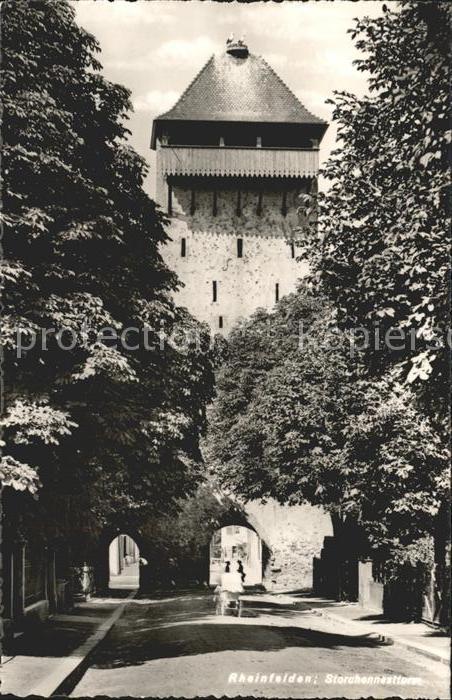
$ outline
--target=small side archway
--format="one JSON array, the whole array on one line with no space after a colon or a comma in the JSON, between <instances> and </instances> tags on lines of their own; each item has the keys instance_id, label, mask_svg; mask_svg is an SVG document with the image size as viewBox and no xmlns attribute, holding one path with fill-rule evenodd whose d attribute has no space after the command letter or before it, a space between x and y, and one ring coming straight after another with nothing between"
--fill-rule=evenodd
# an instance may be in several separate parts
<instances>
[{"instance_id":1,"label":"small side archway","mask_svg":"<svg viewBox=\"0 0 452 700\"><path fill-rule=\"evenodd\" d=\"M126 589L131 590L139 588L140 551L134 539L128 535L121 533L112 540L109 546L109 589Z\"/></svg>"},{"instance_id":2,"label":"small side archway","mask_svg":"<svg viewBox=\"0 0 452 700\"><path fill-rule=\"evenodd\" d=\"M149 577L149 549L139 531L118 527L114 528L106 528L100 536L97 548L94 571L97 592L105 593L114 588L120 589L135 588L143 590Z\"/></svg>"}]
</instances>

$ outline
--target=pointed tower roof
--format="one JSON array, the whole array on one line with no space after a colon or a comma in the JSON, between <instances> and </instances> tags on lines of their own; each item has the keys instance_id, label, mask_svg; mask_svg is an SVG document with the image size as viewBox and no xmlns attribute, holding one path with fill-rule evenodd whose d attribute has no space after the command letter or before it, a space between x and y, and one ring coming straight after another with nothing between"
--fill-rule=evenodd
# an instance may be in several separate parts
<instances>
[{"instance_id":1,"label":"pointed tower roof","mask_svg":"<svg viewBox=\"0 0 452 700\"><path fill-rule=\"evenodd\" d=\"M326 122L309 112L283 81L263 58L249 53L243 42L229 42L225 53L212 56L182 94L172 109L156 118L153 131L152 147L155 147L155 123L167 121L195 121L248 122L317 125L322 136L327 127Z\"/></svg>"}]
</instances>

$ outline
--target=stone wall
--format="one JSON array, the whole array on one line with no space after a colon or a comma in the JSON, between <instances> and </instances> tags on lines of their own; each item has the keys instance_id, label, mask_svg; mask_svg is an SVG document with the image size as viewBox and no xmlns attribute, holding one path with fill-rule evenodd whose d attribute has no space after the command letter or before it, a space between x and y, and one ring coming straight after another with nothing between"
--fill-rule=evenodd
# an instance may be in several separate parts
<instances>
[{"instance_id":1,"label":"stone wall","mask_svg":"<svg viewBox=\"0 0 452 700\"><path fill-rule=\"evenodd\" d=\"M332 526L330 516L320 508L307 505L297 506L285 506L272 501L265 504L254 502L247 504L246 508L260 528L264 539L270 548L272 555L265 572L264 583L267 589L282 590L295 590L301 588L311 588L313 576L313 561L314 555L318 557L321 551L324 537L332 535Z\"/></svg>"},{"instance_id":2,"label":"stone wall","mask_svg":"<svg viewBox=\"0 0 452 700\"><path fill-rule=\"evenodd\" d=\"M270 308L274 305L278 294L279 298L295 290L298 280L307 275L308 265L296 261L298 250L291 245L298 234L299 220L297 210L300 204L299 195L311 188L311 181L305 180L290 188L282 180L278 183L256 179L255 183L234 181L226 188L223 181L213 179L197 186L184 183L183 178L172 183L172 217L167 229L170 240L162 249L162 254L169 267L177 273L184 286L176 295L176 303L186 307L199 319L208 323L214 332L228 333L238 319L249 317L258 307ZM162 208L167 209L167 184L162 180L157 188ZM282 190L287 187L285 204L287 209L286 216L282 212ZM237 240L242 238L243 256L238 258ZM262 211L258 214L259 190L262 191ZM213 189L216 193L216 215L213 214ZM213 300L213 282L216 282L217 300ZM241 214L237 214L238 193L239 189ZM185 257L181 255L182 238L185 246ZM192 188L195 192L193 202Z\"/></svg>"}]
</instances>

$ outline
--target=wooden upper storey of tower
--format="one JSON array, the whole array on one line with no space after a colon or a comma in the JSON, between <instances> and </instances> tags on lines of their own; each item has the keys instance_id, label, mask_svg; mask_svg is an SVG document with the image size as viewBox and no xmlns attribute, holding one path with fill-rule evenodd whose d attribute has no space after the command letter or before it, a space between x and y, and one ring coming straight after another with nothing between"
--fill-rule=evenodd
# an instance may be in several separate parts
<instances>
[{"instance_id":1,"label":"wooden upper storey of tower","mask_svg":"<svg viewBox=\"0 0 452 700\"><path fill-rule=\"evenodd\" d=\"M159 150L162 174L216 174L223 175L284 174L291 175L312 176L317 169L316 164L318 146L327 128L327 123L310 113L263 58L249 53L244 43L229 40L225 53L212 56L180 97L172 109L156 118L153 123L151 147Z\"/></svg>"},{"instance_id":2,"label":"wooden upper storey of tower","mask_svg":"<svg viewBox=\"0 0 452 700\"><path fill-rule=\"evenodd\" d=\"M266 177L305 178L313 178L317 176L319 166L317 149L303 150L292 149L238 148L216 148L176 146L169 146L160 148L157 164L158 175L166 177L176 175L199 176Z\"/></svg>"}]
</instances>

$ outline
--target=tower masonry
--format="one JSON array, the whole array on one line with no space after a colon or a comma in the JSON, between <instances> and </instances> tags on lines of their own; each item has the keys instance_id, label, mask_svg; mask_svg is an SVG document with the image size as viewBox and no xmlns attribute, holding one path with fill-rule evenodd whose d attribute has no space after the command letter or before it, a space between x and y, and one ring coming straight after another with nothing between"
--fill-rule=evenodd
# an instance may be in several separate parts
<instances>
[{"instance_id":1,"label":"tower masonry","mask_svg":"<svg viewBox=\"0 0 452 700\"><path fill-rule=\"evenodd\" d=\"M171 241L161 250L165 260L184 284L176 298L177 303L188 308L193 315L209 324L213 332L228 333L239 318L248 316L259 307L270 308L284 295L294 291L298 279L307 273L307 265L297 261L296 240L300 230L299 210L302 195L316 193L320 143L328 124L309 112L262 57L251 54L243 41L229 40L222 54L212 56L171 109L154 120L151 147L156 150L156 199L170 219L168 231Z\"/></svg>"},{"instance_id":2,"label":"tower masonry","mask_svg":"<svg viewBox=\"0 0 452 700\"><path fill-rule=\"evenodd\" d=\"M171 241L161 248L164 260L184 284L176 296L176 303L187 308L197 318L208 323L212 331L227 335L238 320L249 316L259 307L270 309L282 296L294 291L298 280L307 273L307 265L297 261L296 241L303 227L298 210L307 196L317 192L319 146L328 124L309 112L262 57L251 54L243 41L228 40L225 52L210 58L172 108L154 120L150 147L156 151L156 199L169 218L167 231ZM266 530L273 557L268 568L267 587L288 588L312 585L313 558L321 553L324 536L332 534L330 517L319 508L307 505L290 507L271 502L264 505L253 501L246 508Z\"/></svg>"}]
</instances>

